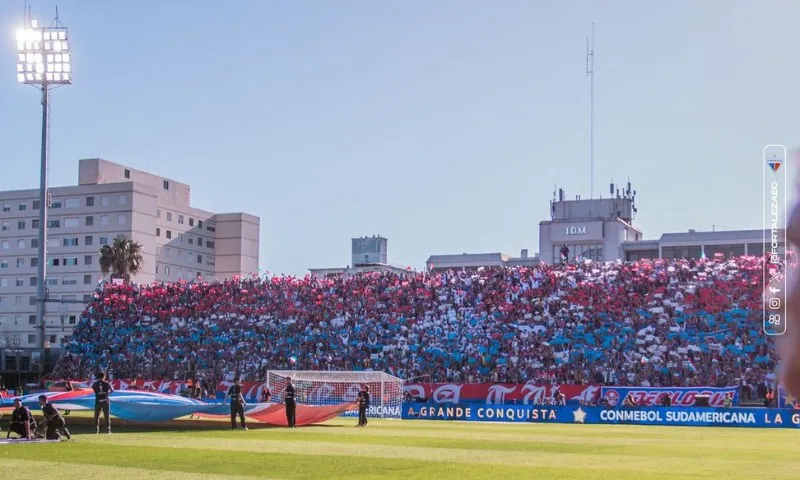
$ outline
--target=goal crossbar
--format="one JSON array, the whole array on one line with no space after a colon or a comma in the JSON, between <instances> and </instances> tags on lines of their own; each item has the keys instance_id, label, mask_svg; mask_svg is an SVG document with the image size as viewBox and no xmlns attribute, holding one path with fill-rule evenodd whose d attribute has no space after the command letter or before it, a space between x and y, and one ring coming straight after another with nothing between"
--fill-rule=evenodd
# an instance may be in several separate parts
<instances>
[{"instance_id":1,"label":"goal crossbar","mask_svg":"<svg viewBox=\"0 0 800 480\"><path fill-rule=\"evenodd\" d=\"M301 404L316 405L332 405L346 403L355 403L364 386L369 387L369 401L368 416L382 418L401 418L404 380L381 371L317 371L271 370L267 372L267 387L271 393L273 401L282 402L289 379L291 379L295 392L296 401ZM352 416L355 412L346 412L342 416Z\"/></svg>"}]
</instances>

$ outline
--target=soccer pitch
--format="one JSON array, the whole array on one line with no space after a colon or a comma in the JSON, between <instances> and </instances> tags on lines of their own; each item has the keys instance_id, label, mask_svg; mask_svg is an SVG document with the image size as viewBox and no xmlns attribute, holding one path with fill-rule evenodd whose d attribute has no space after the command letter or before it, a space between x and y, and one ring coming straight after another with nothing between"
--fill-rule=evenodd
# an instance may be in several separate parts
<instances>
[{"instance_id":1,"label":"soccer pitch","mask_svg":"<svg viewBox=\"0 0 800 480\"><path fill-rule=\"evenodd\" d=\"M355 420L338 419L324 425L294 429L268 428L245 431L117 428L113 435L96 435L83 426L73 426L73 441L56 444L24 445L0 445L2 477L16 480L49 478L64 479L229 479L246 477L280 479L556 479L743 479L747 478L794 479L800 477L800 459L797 455L797 431L786 429L708 428L547 424L518 424L371 420L368 428L354 428Z\"/></svg>"}]
</instances>

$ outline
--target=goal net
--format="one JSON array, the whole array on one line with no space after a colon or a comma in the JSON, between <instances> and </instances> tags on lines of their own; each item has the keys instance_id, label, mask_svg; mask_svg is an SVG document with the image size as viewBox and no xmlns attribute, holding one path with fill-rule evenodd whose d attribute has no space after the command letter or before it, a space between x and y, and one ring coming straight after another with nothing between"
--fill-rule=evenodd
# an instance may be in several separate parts
<instances>
[{"instance_id":1,"label":"goal net","mask_svg":"<svg viewBox=\"0 0 800 480\"><path fill-rule=\"evenodd\" d=\"M291 378L296 391L296 399L299 404L322 405L331 405L355 402L363 385L369 386L370 404L367 414L374 418L401 418L401 411L403 395L403 380L383 372L363 371L308 371L274 370L267 373L267 385L272 395L272 401L278 402L283 401L284 391L287 384L287 377ZM342 416L356 416L358 412L345 412Z\"/></svg>"}]
</instances>

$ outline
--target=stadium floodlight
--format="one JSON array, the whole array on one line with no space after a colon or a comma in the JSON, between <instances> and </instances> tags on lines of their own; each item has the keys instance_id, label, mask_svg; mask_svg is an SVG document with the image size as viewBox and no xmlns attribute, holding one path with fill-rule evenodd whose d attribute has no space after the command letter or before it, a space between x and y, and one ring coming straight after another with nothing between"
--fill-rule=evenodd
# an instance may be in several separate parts
<instances>
[{"instance_id":1,"label":"stadium floodlight","mask_svg":"<svg viewBox=\"0 0 800 480\"><path fill-rule=\"evenodd\" d=\"M43 27L35 20L31 20L27 26L18 30L16 35L17 55L17 79L19 83L37 85L59 85L70 84L72 79L71 62L71 55L69 42L68 29L60 25L48 27Z\"/></svg>"},{"instance_id":2,"label":"stadium floodlight","mask_svg":"<svg viewBox=\"0 0 800 480\"><path fill-rule=\"evenodd\" d=\"M42 120L39 207L38 265L37 278L37 324L40 330L39 346L47 353L48 347L46 332L45 306L47 299L46 289L47 239L48 180L49 126L49 89L72 83L72 71L71 64L72 54L69 42L68 29L61 24L56 9L56 17L50 27L43 26L26 12L26 19L23 27L16 31L16 75L19 83L35 86L41 90ZM46 368L43 362L41 369Z\"/></svg>"}]
</instances>

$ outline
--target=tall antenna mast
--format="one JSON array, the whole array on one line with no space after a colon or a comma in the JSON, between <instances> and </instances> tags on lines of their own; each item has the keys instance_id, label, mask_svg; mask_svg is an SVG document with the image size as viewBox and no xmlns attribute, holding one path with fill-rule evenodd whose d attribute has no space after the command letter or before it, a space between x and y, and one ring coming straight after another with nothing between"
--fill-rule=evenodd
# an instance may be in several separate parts
<instances>
[{"instance_id":1,"label":"tall antenna mast","mask_svg":"<svg viewBox=\"0 0 800 480\"><path fill-rule=\"evenodd\" d=\"M593 198L594 176L594 148L593 143L594 137L593 133L594 119L594 30L595 24L593 21L592 25L591 44L588 36L586 40L586 74L590 79L590 198Z\"/></svg>"}]
</instances>

